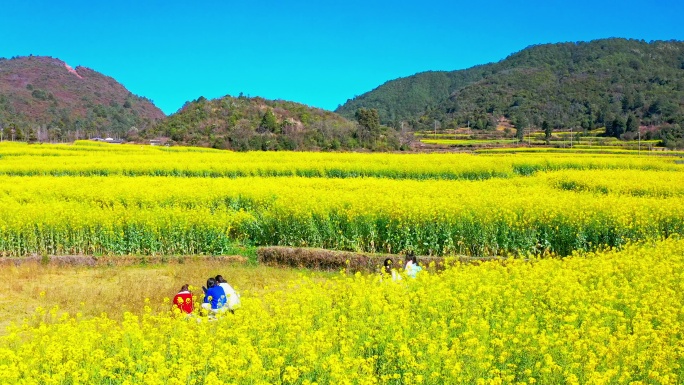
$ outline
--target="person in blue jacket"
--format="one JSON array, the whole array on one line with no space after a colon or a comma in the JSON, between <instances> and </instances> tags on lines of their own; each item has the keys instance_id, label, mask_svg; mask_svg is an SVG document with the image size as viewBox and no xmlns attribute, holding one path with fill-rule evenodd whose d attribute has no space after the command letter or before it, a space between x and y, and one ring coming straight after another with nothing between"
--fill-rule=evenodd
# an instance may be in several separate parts
<instances>
[{"instance_id":1,"label":"person in blue jacket","mask_svg":"<svg viewBox=\"0 0 684 385\"><path fill-rule=\"evenodd\" d=\"M223 308L226 302L226 295L224 289L220 285L219 286L214 278L209 278L207 281L207 286L205 290L205 295L202 307L211 313L215 313L222 308Z\"/></svg>"}]
</instances>

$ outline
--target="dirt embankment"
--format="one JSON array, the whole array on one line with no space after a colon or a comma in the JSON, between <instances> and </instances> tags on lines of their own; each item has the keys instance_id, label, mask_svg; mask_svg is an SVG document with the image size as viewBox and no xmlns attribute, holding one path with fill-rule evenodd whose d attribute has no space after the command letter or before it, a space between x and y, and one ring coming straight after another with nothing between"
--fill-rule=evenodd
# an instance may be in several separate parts
<instances>
[{"instance_id":1,"label":"dirt embankment","mask_svg":"<svg viewBox=\"0 0 684 385\"><path fill-rule=\"evenodd\" d=\"M257 249L258 262L265 265L312 269L326 271L337 271L344 270L351 273L356 272L375 272L380 271L386 259L391 259L394 268L399 269L404 267L406 256L399 254L377 254L327 250L323 249L274 246L272 247L262 247ZM449 257L417 256L418 263L423 266L432 270L440 270L450 263L480 263L485 261L500 260L500 257L479 257L455 256Z\"/></svg>"},{"instance_id":2,"label":"dirt embankment","mask_svg":"<svg viewBox=\"0 0 684 385\"><path fill-rule=\"evenodd\" d=\"M404 267L406 256L401 254L388 254L339 251L314 248L304 248L277 246L257 248L257 262L264 265L297 268L303 268L321 271L337 271L344 270L350 273L359 272L375 272L380 271L386 259L391 259L394 268L400 269ZM34 256L16 258L4 257L0 258L0 266L30 264L41 264L53 266L126 266L152 264L181 264L193 261L205 261L233 263L249 263L249 258L238 255L229 255L211 256L207 255L173 256L156 255L150 256L113 256L68 255L64 256ZM498 257L479 257L457 256L444 257L426 256L417 256L419 264L429 269L440 270L450 263L479 263L487 261L505 259Z\"/></svg>"}]
</instances>

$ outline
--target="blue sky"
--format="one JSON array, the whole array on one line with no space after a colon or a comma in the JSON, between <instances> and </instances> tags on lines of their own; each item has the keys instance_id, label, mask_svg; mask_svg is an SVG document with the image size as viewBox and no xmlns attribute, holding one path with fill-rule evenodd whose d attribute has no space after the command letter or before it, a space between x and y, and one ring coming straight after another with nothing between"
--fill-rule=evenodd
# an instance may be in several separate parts
<instances>
[{"instance_id":1,"label":"blue sky","mask_svg":"<svg viewBox=\"0 0 684 385\"><path fill-rule=\"evenodd\" d=\"M368 91L389 80L428 70L455 70L499 60L530 45L611 37L622 37L649 40L684 40L684 0L631 1L510 1L494 0L478 2L422 0L320 2L300 1L234 1L118 0L113 2L1 0L0 5L0 57L43 55L60 58L72 66L82 65L113 77L134 93L152 99L167 115L176 111L186 102L201 96L210 98L240 94L290 100L332 110L350 98Z\"/></svg>"}]
</instances>

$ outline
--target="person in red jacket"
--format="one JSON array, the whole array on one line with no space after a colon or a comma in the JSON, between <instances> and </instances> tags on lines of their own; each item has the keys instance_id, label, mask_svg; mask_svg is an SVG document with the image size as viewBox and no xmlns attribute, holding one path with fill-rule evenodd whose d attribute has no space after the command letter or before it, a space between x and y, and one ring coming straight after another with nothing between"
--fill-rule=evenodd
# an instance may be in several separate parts
<instances>
[{"instance_id":1,"label":"person in red jacket","mask_svg":"<svg viewBox=\"0 0 684 385\"><path fill-rule=\"evenodd\" d=\"M192 294L189 290L189 285L185 283L182 287L179 293L173 298L174 311L177 307L182 313L191 314L193 311L193 301Z\"/></svg>"}]
</instances>

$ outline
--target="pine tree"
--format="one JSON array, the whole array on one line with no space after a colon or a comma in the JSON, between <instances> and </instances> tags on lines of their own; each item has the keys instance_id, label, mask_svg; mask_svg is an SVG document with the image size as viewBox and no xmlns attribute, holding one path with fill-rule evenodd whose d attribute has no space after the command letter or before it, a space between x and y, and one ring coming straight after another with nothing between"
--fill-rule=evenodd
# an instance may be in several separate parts
<instances>
[{"instance_id":1,"label":"pine tree","mask_svg":"<svg viewBox=\"0 0 684 385\"><path fill-rule=\"evenodd\" d=\"M628 117L626 124L626 131L629 132L635 132L638 130L639 126L637 119L631 114Z\"/></svg>"},{"instance_id":2,"label":"pine tree","mask_svg":"<svg viewBox=\"0 0 684 385\"><path fill-rule=\"evenodd\" d=\"M518 115L514 120L514 124L516 128L516 138L521 142L524 138L524 131L526 127L527 129L528 123L529 125L527 118L523 115Z\"/></svg>"},{"instance_id":3,"label":"pine tree","mask_svg":"<svg viewBox=\"0 0 684 385\"><path fill-rule=\"evenodd\" d=\"M552 133L552 129L548 122L545 119L542 123L542 128L544 132L545 136L546 144L548 145L550 144L550 140Z\"/></svg>"},{"instance_id":4,"label":"pine tree","mask_svg":"<svg viewBox=\"0 0 684 385\"><path fill-rule=\"evenodd\" d=\"M264 114L260 126L263 130L266 130L275 134L278 128L278 125L276 117L270 109Z\"/></svg>"}]
</instances>

